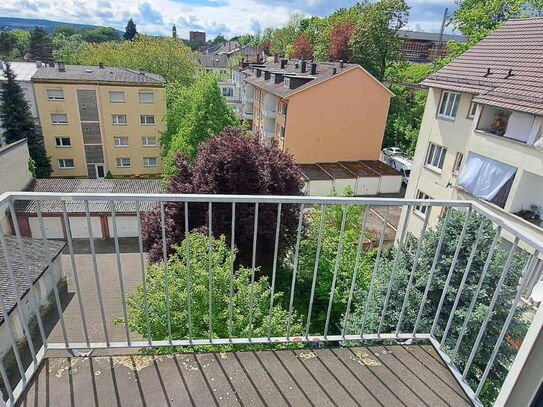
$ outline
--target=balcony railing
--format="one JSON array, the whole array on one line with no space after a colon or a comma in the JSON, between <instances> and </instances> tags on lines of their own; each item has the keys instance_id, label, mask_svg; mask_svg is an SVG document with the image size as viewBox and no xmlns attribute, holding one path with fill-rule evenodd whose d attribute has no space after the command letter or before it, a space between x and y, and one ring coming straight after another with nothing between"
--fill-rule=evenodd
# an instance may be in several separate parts
<instances>
[{"instance_id":1,"label":"balcony railing","mask_svg":"<svg viewBox=\"0 0 543 407\"><path fill-rule=\"evenodd\" d=\"M30 310L17 320L25 335L26 346L18 346L4 295L0 291L0 305L11 349L0 357L0 369L7 406L17 402L39 367L52 351L113 350L211 345L302 344L312 345L395 342L407 345L417 340L431 344L474 404L488 404L488 385L503 399L509 394L543 322L540 308L530 324L520 299L543 250L543 243L526 236L476 202L462 201L385 199L377 198L204 195L7 193L0 196L0 208L7 204L30 295ZM52 217L62 219L67 246L64 255L76 299L64 298L65 293L54 283L51 300L54 304L56 327L48 331L36 297L36 282L31 282L18 210L21 203L32 203L36 213L30 232L38 234L46 253L50 253L48 230ZM97 228L93 209L98 202L110 224L113 250L105 257L97 253ZM7 267L3 270L16 293L22 292L21 283L12 267L18 256L7 245L8 231L0 229L0 243ZM135 221L137 237L132 257L120 248L120 209L124 222ZM71 216L84 220L85 239L73 239L76 225ZM3 363L6 353L12 353L16 362L12 369ZM427 207L424 219L413 215L414 207ZM48 256L43 260L51 268L53 259ZM510 236L511 244L505 244L504 235ZM390 220L400 217L399 224ZM506 357L499 352L506 348Z\"/></svg>"}]
</instances>

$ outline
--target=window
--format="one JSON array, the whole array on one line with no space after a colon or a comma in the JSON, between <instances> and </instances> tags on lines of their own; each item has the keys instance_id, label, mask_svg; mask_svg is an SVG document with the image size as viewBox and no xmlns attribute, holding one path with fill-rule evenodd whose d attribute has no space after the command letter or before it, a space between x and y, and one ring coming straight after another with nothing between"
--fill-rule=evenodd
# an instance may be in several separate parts
<instances>
[{"instance_id":1,"label":"window","mask_svg":"<svg viewBox=\"0 0 543 407\"><path fill-rule=\"evenodd\" d=\"M290 78L284 78L284 87L286 88L290 88Z\"/></svg>"},{"instance_id":2,"label":"window","mask_svg":"<svg viewBox=\"0 0 543 407\"><path fill-rule=\"evenodd\" d=\"M127 123L127 117L126 115L114 114L116 115L112 115L112 121L113 125L126 125Z\"/></svg>"},{"instance_id":3,"label":"window","mask_svg":"<svg viewBox=\"0 0 543 407\"><path fill-rule=\"evenodd\" d=\"M156 137L147 136L142 138L142 145L145 147L154 147L157 145L156 142Z\"/></svg>"},{"instance_id":4,"label":"window","mask_svg":"<svg viewBox=\"0 0 543 407\"><path fill-rule=\"evenodd\" d=\"M122 91L111 91L109 92L110 98L110 102L113 103L124 103L125 101L125 93Z\"/></svg>"},{"instance_id":5,"label":"window","mask_svg":"<svg viewBox=\"0 0 543 407\"><path fill-rule=\"evenodd\" d=\"M426 215L429 209L429 206L421 205L416 205L413 210L423 216L427 216ZM432 199L430 196L419 190L417 193L416 199Z\"/></svg>"},{"instance_id":6,"label":"window","mask_svg":"<svg viewBox=\"0 0 543 407\"><path fill-rule=\"evenodd\" d=\"M461 95L460 93L455 92L443 91L438 112L438 116L451 119L455 119Z\"/></svg>"},{"instance_id":7,"label":"window","mask_svg":"<svg viewBox=\"0 0 543 407\"><path fill-rule=\"evenodd\" d=\"M155 125L155 116L153 115L141 115L140 118L141 125Z\"/></svg>"},{"instance_id":8,"label":"window","mask_svg":"<svg viewBox=\"0 0 543 407\"><path fill-rule=\"evenodd\" d=\"M158 165L158 161L157 157L144 157L143 159L144 163L144 167L157 167Z\"/></svg>"},{"instance_id":9,"label":"window","mask_svg":"<svg viewBox=\"0 0 543 407\"><path fill-rule=\"evenodd\" d=\"M74 167L74 160L72 159L59 159L58 161L59 165L59 169L73 169Z\"/></svg>"},{"instance_id":10,"label":"window","mask_svg":"<svg viewBox=\"0 0 543 407\"><path fill-rule=\"evenodd\" d=\"M447 149L432 143L429 143L429 146L425 162L426 166L430 167L434 169L440 170L443 168L443 164L445 157Z\"/></svg>"},{"instance_id":11,"label":"window","mask_svg":"<svg viewBox=\"0 0 543 407\"><path fill-rule=\"evenodd\" d=\"M62 89L47 89L47 94L48 100L53 101L63 101L64 99L64 94Z\"/></svg>"},{"instance_id":12,"label":"window","mask_svg":"<svg viewBox=\"0 0 543 407\"><path fill-rule=\"evenodd\" d=\"M139 92L139 103L144 104L153 104L154 102L154 96L153 92Z\"/></svg>"},{"instance_id":13,"label":"window","mask_svg":"<svg viewBox=\"0 0 543 407\"><path fill-rule=\"evenodd\" d=\"M117 167L123 168L124 167L130 167L130 158L116 158L116 161Z\"/></svg>"},{"instance_id":14,"label":"window","mask_svg":"<svg viewBox=\"0 0 543 407\"><path fill-rule=\"evenodd\" d=\"M222 92L223 96L228 97L233 97L233 88L227 87L223 88L222 87Z\"/></svg>"},{"instance_id":15,"label":"window","mask_svg":"<svg viewBox=\"0 0 543 407\"><path fill-rule=\"evenodd\" d=\"M287 112L287 104L283 102L279 102L279 111L282 116L286 116Z\"/></svg>"},{"instance_id":16,"label":"window","mask_svg":"<svg viewBox=\"0 0 543 407\"><path fill-rule=\"evenodd\" d=\"M55 141L56 147L71 147L71 139L68 137L55 137Z\"/></svg>"},{"instance_id":17,"label":"window","mask_svg":"<svg viewBox=\"0 0 543 407\"><path fill-rule=\"evenodd\" d=\"M114 141L115 147L127 147L129 146L129 142L128 137L114 137Z\"/></svg>"},{"instance_id":18,"label":"window","mask_svg":"<svg viewBox=\"0 0 543 407\"><path fill-rule=\"evenodd\" d=\"M453 167L453 173L456 174L458 173L462 165L463 159L463 153L460 153L460 152L456 154L455 161Z\"/></svg>"},{"instance_id":19,"label":"window","mask_svg":"<svg viewBox=\"0 0 543 407\"><path fill-rule=\"evenodd\" d=\"M67 115L68 114L51 114L51 116L52 124L61 125L68 124Z\"/></svg>"},{"instance_id":20,"label":"window","mask_svg":"<svg viewBox=\"0 0 543 407\"><path fill-rule=\"evenodd\" d=\"M468 114L468 116L466 116L470 119L473 119L475 116L477 109L477 104L472 101L471 103L470 101L470 106Z\"/></svg>"}]
</instances>

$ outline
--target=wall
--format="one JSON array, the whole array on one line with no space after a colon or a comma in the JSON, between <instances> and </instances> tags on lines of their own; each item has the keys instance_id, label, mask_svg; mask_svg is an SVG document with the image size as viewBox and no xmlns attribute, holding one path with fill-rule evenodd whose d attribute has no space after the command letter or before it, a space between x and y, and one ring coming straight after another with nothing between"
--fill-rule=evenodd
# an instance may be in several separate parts
<instances>
[{"instance_id":1,"label":"wall","mask_svg":"<svg viewBox=\"0 0 543 407\"><path fill-rule=\"evenodd\" d=\"M378 160L381 148L391 95L381 84L360 68L356 68L288 97L288 111L286 121L285 146L298 163L330 162L356 160Z\"/></svg>"},{"instance_id":2,"label":"wall","mask_svg":"<svg viewBox=\"0 0 543 407\"><path fill-rule=\"evenodd\" d=\"M10 191L20 191L25 189L28 184L32 181L32 175L28 168L29 154L28 148L26 140L21 140L6 146L0 148L0 194ZM4 233L8 233L11 229L8 220L5 215L7 205L0 205L0 224Z\"/></svg>"},{"instance_id":3,"label":"wall","mask_svg":"<svg viewBox=\"0 0 543 407\"><path fill-rule=\"evenodd\" d=\"M47 152L52 158L53 176L60 177L87 177L87 166L83 144L82 130L78 106L77 89L84 90L96 90L98 104L102 142L104 157L105 173L109 170L115 175L123 176L142 175L156 175L162 172L158 139L161 131L164 127L162 123L165 111L164 89L160 87L151 87L120 85L106 85L39 83L34 83L38 108L41 119ZM138 91L151 91L155 93L154 104L139 104ZM46 89L62 89L64 93L64 101L48 101ZM53 125L51 121L51 113L65 113L68 117L68 125ZM110 90L125 92L125 103L111 103L109 95ZM58 160L63 158L69 158L74 159L75 169L59 169ZM140 124L140 115L155 115L156 126L144 126ZM112 125L112 114L127 114L127 125ZM59 147L55 146L55 137L70 137L72 146L68 148ZM159 157L159 167L143 167L143 157ZM157 140L157 147L142 147L142 140L143 136L155 136ZM116 157L131 157L131 164L130 168L118 168L116 164ZM114 147L114 140L117 136L129 138L129 147Z\"/></svg>"}]
</instances>

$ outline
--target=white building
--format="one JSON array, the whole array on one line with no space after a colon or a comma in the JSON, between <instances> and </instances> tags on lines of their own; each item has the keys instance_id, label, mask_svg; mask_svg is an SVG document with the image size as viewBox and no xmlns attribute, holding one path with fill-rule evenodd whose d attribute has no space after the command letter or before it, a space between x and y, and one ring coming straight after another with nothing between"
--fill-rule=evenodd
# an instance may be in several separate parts
<instances>
[{"instance_id":1,"label":"white building","mask_svg":"<svg viewBox=\"0 0 543 407\"><path fill-rule=\"evenodd\" d=\"M38 68L37 64L42 64L39 62L9 62L10 66L14 73L17 81L22 88L25 98L29 104L32 115L39 120L38 116L33 86L31 80L31 78L37 70ZM0 81L5 81L4 71L6 67L6 63L0 60ZM2 136L3 131L1 127L1 121L0 123L0 146L4 144L4 139Z\"/></svg>"},{"instance_id":2,"label":"white building","mask_svg":"<svg viewBox=\"0 0 543 407\"><path fill-rule=\"evenodd\" d=\"M410 177L406 198L443 199L474 199L496 212L505 215L508 221L520 227L529 236L543 240L543 18L512 19L448 65L426 79L423 84L430 87ZM419 233L428 208L420 207L414 209L412 233ZM429 221L435 223L439 215L435 210Z\"/></svg>"}]
</instances>

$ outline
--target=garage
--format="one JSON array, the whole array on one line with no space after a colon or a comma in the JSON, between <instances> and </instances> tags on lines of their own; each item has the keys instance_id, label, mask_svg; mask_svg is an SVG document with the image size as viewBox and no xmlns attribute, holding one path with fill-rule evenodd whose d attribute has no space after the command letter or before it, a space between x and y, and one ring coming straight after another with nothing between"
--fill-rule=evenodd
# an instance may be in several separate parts
<instances>
[{"instance_id":1,"label":"garage","mask_svg":"<svg viewBox=\"0 0 543 407\"><path fill-rule=\"evenodd\" d=\"M160 179L38 179L33 182L27 191L34 192L67 193L98 193L102 194L119 193L165 193ZM112 211L112 202L100 201L89 201L88 208L93 237L103 239L114 238ZM47 237L54 239L66 239L67 231L64 219L62 201L40 201L43 223ZM19 200L14 203L19 227L22 236L36 238L42 237L36 202ZM136 202L126 202L115 205L115 215L118 237L139 237L138 220L136 214ZM85 203L81 201L66 201L66 211L69 222L72 238L77 239L89 239L89 234ZM139 211L143 213L152 207L153 203L141 202ZM14 226L10 217L12 232Z\"/></svg>"}]
</instances>

